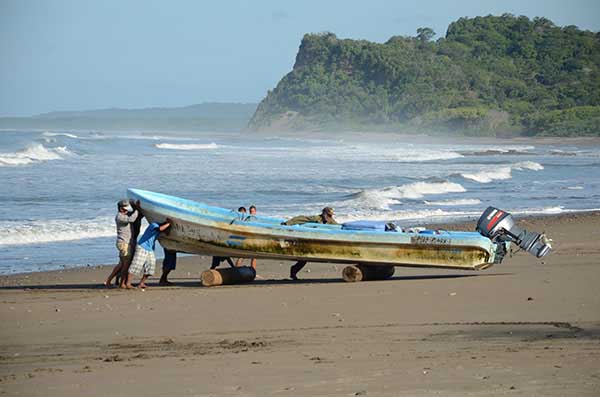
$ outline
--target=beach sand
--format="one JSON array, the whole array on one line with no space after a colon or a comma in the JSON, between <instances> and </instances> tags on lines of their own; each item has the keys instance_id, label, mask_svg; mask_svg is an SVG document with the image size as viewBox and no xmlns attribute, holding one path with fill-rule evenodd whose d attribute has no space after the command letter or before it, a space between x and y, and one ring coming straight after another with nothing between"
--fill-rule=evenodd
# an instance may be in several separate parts
<instances>
[{"instance_id":1,"label":"beach sand","mask_svg":"<svg viewBox=\"0 0 600 397\"><path fill-rule=\"evenodd\" d=\"M310 263L300 274L300 282L287 281L290 262L258 261L258 273L263 278L247 285L206 288L199 285L199 273L210 266L207 257L183 257L172 275L173 287L158 287L154 277L146 290L125 291L100 287L111 267L105 266L0 277L0 395L53 396L339 395L482 396L498 395L593 396L600 395L600 213L529 218L521 223L532 230L545 231L554 241L555 251L542 260L521 252L490 269L478 272L431 269L397 268L392 280L355 283L341 281L342 265Z\"/></svg>"}]
</instances>

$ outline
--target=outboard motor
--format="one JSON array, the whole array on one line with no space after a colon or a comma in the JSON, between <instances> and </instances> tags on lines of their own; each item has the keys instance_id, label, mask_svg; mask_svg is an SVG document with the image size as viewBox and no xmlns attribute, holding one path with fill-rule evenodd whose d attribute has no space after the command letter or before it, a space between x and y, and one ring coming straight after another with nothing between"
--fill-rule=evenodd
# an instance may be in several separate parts
<instances>
[{"instance_id":1,"label":"outboard motor","mask_svg":"<svg viewBox=\"0 0 600 397\"><path fill-rule=\"evenodd\" d=\"M480 234L488 238L494 242L513 242L523 249L539 258L543 257L550 252L551 246L547 237L543 234L528 231L520 228L515 222L512 215L502 210L492 207L488 207L479 218L476 229Z\"/></svg>"}]
</instances>

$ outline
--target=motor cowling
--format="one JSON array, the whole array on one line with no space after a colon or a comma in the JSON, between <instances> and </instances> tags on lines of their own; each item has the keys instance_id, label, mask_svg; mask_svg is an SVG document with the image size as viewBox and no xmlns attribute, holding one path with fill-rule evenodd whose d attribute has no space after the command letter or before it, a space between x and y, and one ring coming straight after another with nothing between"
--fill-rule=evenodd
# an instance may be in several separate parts
<instances>
[{"instance_id":1,"label":"motor cowling","mask_svg":"<svg viewBox=\"0 0 600 397\"><path fill-rule=\"evenodd\" d=\"M483 213L479 219L476 228L479 233L488 238L494 242L512 242L536 257L540 258L548 254L551 250L551 245L547 237L543 234L528 231L521 228L517 225L510 213L493 207L488 207Z\"/></svg>"}]
</instances>

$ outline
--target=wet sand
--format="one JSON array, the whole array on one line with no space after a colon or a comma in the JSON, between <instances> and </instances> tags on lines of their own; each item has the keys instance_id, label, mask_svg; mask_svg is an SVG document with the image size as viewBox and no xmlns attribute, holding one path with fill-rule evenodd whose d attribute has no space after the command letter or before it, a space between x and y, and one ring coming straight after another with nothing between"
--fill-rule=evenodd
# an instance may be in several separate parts
<instances>
[{"instance_id":1,"label":"wet sand","mask_svg":"<svg viewBox=\"0 0 600 397\"><path fill-rule=\"evenodd\" d=\"M100 286L111 267L105 266L0 277L0 395L54 396L275 395L402 395L487 396L494 395L594 396L600 391L600 213L526 219L522 225L533 230L545 230L554 241L555 252L540 260L521 252L490 269L478 272L431 269L398 268L392 280L352 283L341 281L343 265L309 264L300 274L300 282L287 281L290 262L258 261L260 279L249 285L201 288L198 274L209 267L208 257L182 257L172 275L173 287L159 287L154 277L145 291L124 291ZM462 228L473 225L452 225L447 228Z\"/></svg>"}]
</instances>

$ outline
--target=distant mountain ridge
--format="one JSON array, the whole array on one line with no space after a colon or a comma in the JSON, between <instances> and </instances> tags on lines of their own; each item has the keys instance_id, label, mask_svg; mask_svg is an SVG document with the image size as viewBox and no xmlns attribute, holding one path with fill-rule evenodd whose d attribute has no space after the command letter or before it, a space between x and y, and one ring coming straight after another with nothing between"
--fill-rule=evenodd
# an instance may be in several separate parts
<instances>
[{"instance_id":1,"label":"distant mountain ridge","mask_svg":"<svg viewBox=\"0 0 600 397\"><path fill-rule=\"evenodd\" d=\"M101 109L82 111L57 111L40 114L32 117L40 119L75 118L117 118L122 117L129 118L180 117L193 117L220 118L227 116L234 118L246 118L248 114L254 112L257 106L255 103L203 103L181 107L156 107L133 109L115 108Z\"/></svg>"},{"instance_id":2,"label":"distant mountain ridge","mask_svg":"<svg viewBox=\"0 0 600 397\"><path fill-rule=\"evenodd\" d=\"M250 103L205 103L188 106L168 108L159 107L135 109L124 109L116 108L80 111L56 111L37 115L30 117L8 117L0 118L0 128L37 128L72 129L132 130L136 129L204 131L208 130L237 131L244 129L255 110L258 104Z\"/></svg>"},{"instance_id":3,"label":"distant mountain ridge","mask_svg":"<svg viewBox=\"0 0 600 397\"><path fill-rule=\"evenodd\" d=\"M473 135L509 134L514 135L600 135L600 34L581 30L574 26L559 27L547 19L505 15L461 19L450 24L445 37L431 42L435 34L430 28L419 28L416 37L395 36L382 44L360 40L338 39L333 33L307 34L302 40L294 67L261 102L249 124L250 129L259 131L342 130L373 129L412 132L461 132Z\"/></svg>"}]
</instances>

